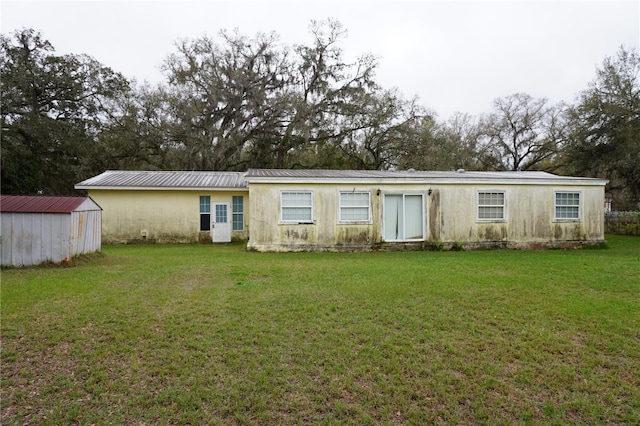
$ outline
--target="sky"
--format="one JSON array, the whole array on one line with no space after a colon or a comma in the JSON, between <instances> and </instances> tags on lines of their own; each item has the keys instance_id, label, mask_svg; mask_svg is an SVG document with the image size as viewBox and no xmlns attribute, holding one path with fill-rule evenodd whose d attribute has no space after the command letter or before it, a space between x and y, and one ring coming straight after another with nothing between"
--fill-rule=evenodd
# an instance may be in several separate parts
<instances>
[{"instance_id":1,"label":"sky","mask_svg":"<svg viewBox=\"0 0 640 426\"><path fill-rule=\"evenodd\" d=\"M175 41L203 36L217 37L220 30L238 30L241 34L252 36L259 32L276 32L282 43L289 45L312 43L309 27L311 20L337 19L348 32L342 46L346 57L352 59L365 54L374 54L379 60L375 79L385 88L397 88L407 98L418 97L420 103L445 121L456 112L477 115L491 111L494 99L517 93L524 93L553 102L570 102L595 79L596 69L607 56L615 56L621 46L640 49L640 1L551 1L509 1L353 0L331 1L311 0L285 1L263 0L160 1L156 0L110 1L64 1L0 0L0 31L6 35L20 28L34 28L53 44L57 54L87 54L129 78L140 82L159 83L165 81L160 68L167 56L175 50Z\"/></svg>"}]
</instances>

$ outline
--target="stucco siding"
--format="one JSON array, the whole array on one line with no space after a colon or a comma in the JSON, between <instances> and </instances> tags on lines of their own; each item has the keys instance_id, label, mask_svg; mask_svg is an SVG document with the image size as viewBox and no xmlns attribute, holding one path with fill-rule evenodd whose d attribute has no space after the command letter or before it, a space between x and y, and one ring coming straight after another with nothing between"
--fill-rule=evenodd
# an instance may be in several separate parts
<instances>
[{"instance_id":1,"label":"stucco siding","mask_svg":"<svg viewBox=\"0 0 640 426\"><path fill-rule=\"evenodd\" d=\"M563 246L566 242L600 242L604 240L603 228L604 218L604 186L586 185L476 184L472 185L456 184L379 184L373 185L339 184L327 182L318 184L272 183L251 183L249 205L252 212L249 248L266 251L371 249L389 243L384 240L384 198L390 194L422 194L424 205L423 223L424 237L421 248L438 243L451 244L460 243L470 247L510 247L514 248ZM314 203L312 223L286 223L281 220L281 191L312 191ZM339 223L339 191L370 192L370 223ZM576 192L580 194L580 218L576 220L559 220L554 217L555 191ZM478 217L478 192L499 192L504 194L504 218L484 221Z\"/></svg>"},{"instance_id":2,"label":"stucco siding","mask_svg":"<svg viewBox=\"0 0 640 426\"><path fill-rule=\"evenodd\" d=\"M438 188L440 205L438 218L440 222L439 230L430 234L431 239L438 238L440 242L482 244L493 243L516 247L520 246L525 247L539 243L553 243L577 241L603 241L604 203L604 188L596 186L572 186L550 185L539 186L527 185L494 185L488 186L478 185L476 186L442 186ZM502 191L505 195L505 215L503 220L479 220L477 213L477 191ZM554 218L555 194L558 191L581 193L581 217L577 220L559 220Z\"/></svg>"},{"instance_id":3,"label":"stucco siding","mask_svg":"<svg viewBox=\"0 0 640 426\"><path fill-rule=\"evenodd\" d=\"M256 184L250 186L251 234L248 246L253 249L265 251L326 250L347 250L369 248L382 242L382 220L383 198L386 193L401 193L424 194L423 200L426 204L426 187L422 185L382 185L334 184ZM282 191L311 191L313 195L313 223L287 223L280 220L281 211L280 200ZM370 196L370 222L339 222L339 196L340 192L368 192Z\"/></svg>"},{"instance_id":4,"label":"stucco siding","mask_svg":"<svg viewBox=\"0 0 640 426\"><path fill-rule=\"evenodd\" d=\"M604 222L605 218L604 201L604 187L589 187L584 190L584 200L583 221L585 228L587 240L604 240Z\"/></svg>"},{"instance_id":5,"label":"stucco siding","mask_svg":"<svg viewBox=\"0 0 640 426\"><path fill-rule=\"evenodd\" d=\"M146 241L162 243L177 242L196 242L208 238L200 232L200 196L211 196L211 203L218 202L232 203L232 196L244 196L244 231L232 231L232 237L236 239L246 239L248 235L249 212L248 205L248 191L213 191L207 190L191 191L169 190L89 190L89 195L103 208L102 223L102 237L105 243L121 243Z\"/></svg>"}]
</instances>

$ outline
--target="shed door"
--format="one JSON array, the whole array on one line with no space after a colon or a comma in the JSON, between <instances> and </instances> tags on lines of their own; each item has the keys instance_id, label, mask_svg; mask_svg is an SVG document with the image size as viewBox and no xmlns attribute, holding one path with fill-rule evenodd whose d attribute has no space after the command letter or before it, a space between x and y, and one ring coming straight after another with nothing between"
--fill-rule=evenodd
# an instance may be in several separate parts
<instances>
[{"instance_id":1,"label":"shed door","mask_svg":"<svg viewBox=\"0 0 640 426\"><path fill-rule=\"evenodd\" d=\"M213 203L212 226L212 242L231 242L231 227L229 213L230 207L230 203Z\"/></svg>"}]
</instances>

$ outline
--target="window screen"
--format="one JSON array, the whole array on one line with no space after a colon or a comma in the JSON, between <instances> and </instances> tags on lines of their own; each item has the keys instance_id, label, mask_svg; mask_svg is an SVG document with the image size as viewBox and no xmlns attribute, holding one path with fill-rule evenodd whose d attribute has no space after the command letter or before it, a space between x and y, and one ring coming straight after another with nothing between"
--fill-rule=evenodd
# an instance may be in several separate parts
<instances>
[{"instance_id":1,"label":"window screen","mask_svg":"<svg viewBox=\"0 0 640 426\"><path fill-rule=\"evenodd\" d=\"M370 192L340 192L339 197L340 212L339 217L339 222L364 221L370 221Z\"/></svg>"},{"instance_id":2,"label":"window screen","mask_svg":"<svg viewBox=\"0 0 640 426\"><path fill-rule=\"evenodd\" d=\"M486 192L478 192L478 219L483 220L505 220L505 193L500 191Z\"/></svg>"},{"instance_id":3,"label":"window screen","mask_svg":"<svg viewBox=\"0 0 640 426\"><path fill-rule=\"evenodd\" d=\"M285 222L312 222L312 217L313 200L311 191L283 191L281 194L281 220Z\"/></svg>"}]
</instances>

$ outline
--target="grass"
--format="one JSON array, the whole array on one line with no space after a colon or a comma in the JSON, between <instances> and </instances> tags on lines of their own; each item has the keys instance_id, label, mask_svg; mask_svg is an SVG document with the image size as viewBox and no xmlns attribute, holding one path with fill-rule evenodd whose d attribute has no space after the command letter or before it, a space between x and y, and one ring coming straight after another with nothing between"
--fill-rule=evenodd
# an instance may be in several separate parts
<instances>
[{"instance_id":1,"label":"grass","mask_svg":"<svg viewBox=\"0 0 640 426\"><path fill-rule=\"evenodd\" d=\"M73 267L12 269L2 270L2 356L1 411L3 424L452 424L640 424L640 241L637 237L609 236L609 249L538 251L392 252L356 253L301 253L271 254L247 252L240 245L110 246Z\"/></svg>"}]
</instances>

